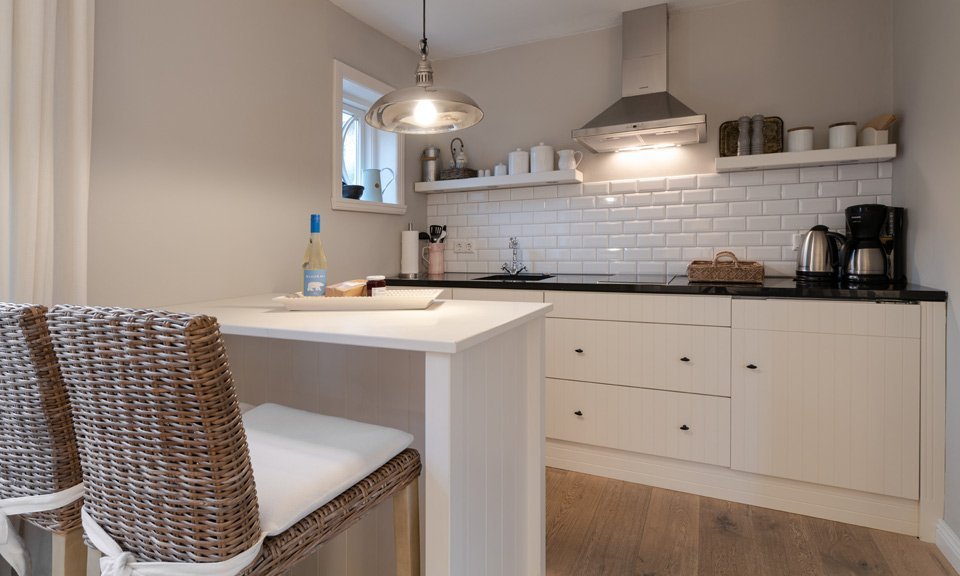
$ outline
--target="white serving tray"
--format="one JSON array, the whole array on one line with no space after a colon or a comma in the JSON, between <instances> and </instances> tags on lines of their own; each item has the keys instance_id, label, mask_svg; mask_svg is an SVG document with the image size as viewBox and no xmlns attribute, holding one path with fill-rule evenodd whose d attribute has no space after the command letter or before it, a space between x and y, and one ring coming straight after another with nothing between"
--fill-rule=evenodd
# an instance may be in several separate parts
<instances>
[{"instance_id":1,"label":"white serving tray","mask_svg":"<svg viewBox=\"0 0 960 576\"><path fill-rule=\"evenodd\" d=\"M305 297L300 293L276 297L272 299L282 304L289 311L337 311L356 310L398 310L425 309L442 293L442 289L388 289L385 295L370 297Z\"/></svg>"}]
</instances>

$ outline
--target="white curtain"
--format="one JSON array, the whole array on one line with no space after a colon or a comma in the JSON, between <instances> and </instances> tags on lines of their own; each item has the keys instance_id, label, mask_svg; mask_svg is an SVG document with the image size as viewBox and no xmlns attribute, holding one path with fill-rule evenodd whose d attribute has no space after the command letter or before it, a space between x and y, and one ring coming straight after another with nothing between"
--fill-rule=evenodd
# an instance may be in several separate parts
<instances>
[{"instance_id":1,"label":"white curtain","mask_svg":"<svg viewBox=\"0 0 960 576\"><path fill-rule=\"evenodd\" d=\"M84 303L86 299L87 214L90 164L95 0L0 0L0 300L49 304L63 302Z\"/></svg>"}]
</instances>

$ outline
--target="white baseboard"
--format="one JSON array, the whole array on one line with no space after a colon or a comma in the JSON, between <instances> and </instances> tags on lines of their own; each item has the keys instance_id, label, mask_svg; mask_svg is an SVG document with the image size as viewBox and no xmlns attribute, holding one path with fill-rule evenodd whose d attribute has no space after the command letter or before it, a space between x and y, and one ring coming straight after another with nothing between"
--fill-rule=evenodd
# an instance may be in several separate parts
<instances>
[{"instance_id":1,"label":"white baseboard","mask_svg":"<svg viewBox=\"0 0 960 576\"><path fill-rule=\"evenodd\" d=\"M942 519L937 523L936 534L936 545L954 569L960 572L960 538Z\"/></svg>"}]
</instances>

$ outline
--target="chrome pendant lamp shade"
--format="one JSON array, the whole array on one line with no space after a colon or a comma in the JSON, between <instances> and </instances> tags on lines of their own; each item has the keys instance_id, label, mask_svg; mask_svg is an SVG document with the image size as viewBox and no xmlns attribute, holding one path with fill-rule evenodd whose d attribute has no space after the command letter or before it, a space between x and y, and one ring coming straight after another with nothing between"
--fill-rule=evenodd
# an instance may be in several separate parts
<instances>
[{"instance_id":1,"label":"chrome pendant lamp shade","mask_svg":"<svg viewBox=\"0 0 960 576\"><path fill-rule=\"evenodd\" d=\"M373 104L365 116L366 123L375 128L396 133L431 134L457 131L474 125L482 119L483 113L475 101L459 91L433 87L433 68L427 57L428 53L425 25L425 8L426 0L423 0L423 9L424 35L420 42L420 61L418 65L416 86L397 90L387 93Z\"/></svg>"}]
</instances>

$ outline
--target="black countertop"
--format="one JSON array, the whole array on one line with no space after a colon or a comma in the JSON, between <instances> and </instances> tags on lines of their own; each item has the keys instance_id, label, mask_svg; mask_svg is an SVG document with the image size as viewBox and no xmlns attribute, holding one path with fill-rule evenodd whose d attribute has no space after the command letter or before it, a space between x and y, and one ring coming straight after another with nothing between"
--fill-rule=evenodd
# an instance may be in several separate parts
<instances>
[{"instance_id":1,"label":"black countertop","mask_svg":"<svg viewBox=\"0 0 960 576\"><path fill-rule=\"evenodd\" d=\"M388 286L431 286L442 287L581 291L720 295L750 297L813 298L830 299L918 301L947 301L947 292L917 285L854 287L837 284L804 284L795 282L792 278L768 277L763 284L726 284L690 283L686 276L636 275L555 275L547 279L526 281L512 280L483 280L489 273L448 273L437 276L423 276L418 279L387 278Z\"/></svg>"}]
</instances>

